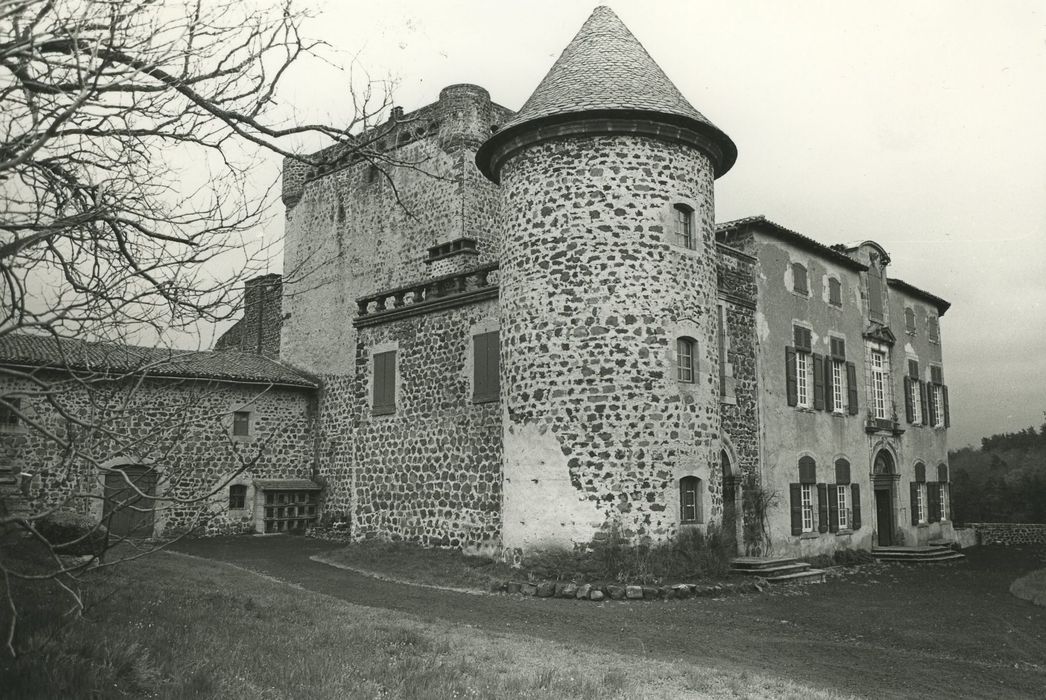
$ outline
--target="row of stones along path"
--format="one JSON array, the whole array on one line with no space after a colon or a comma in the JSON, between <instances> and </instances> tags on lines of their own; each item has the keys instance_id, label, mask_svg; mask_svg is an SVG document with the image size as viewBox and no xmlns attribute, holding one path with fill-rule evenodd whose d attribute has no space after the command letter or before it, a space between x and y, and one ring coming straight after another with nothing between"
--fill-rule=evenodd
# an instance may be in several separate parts
<instances>
[{"instance_id":1,"label":"row of stones along path","mask_svg":"<svg viewBox=\"0 0 1046 700\"><path fill-rule=\"evenodd\" d=\"M593 605L554 597L541 598L516 595L474 595L383 581L313 561L310 557L338 547L334 543L288 536L240 537L189 540L176 544L177 551L230 563L281 581L359 605L401 611L428 621L444 621L625 653L761 673L867 697L1041 697L1046 684L1046 610L1008 594L1013 579L1037 566L1018 568L1004 550L972 550L963 565L914 567L899 565L868 567L825 584L781 588L765 594L650 602L607 601ZM1046 547L1032 554L1046 557Z\"/></svg>"}]
</instances>

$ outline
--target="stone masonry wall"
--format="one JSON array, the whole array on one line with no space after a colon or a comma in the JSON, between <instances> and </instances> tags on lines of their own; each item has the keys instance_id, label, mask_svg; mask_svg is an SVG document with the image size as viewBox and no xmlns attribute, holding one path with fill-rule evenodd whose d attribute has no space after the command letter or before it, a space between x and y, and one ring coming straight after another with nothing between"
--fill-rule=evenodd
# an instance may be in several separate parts
<instances>
[{"instance_id":1,"label":"stone masonry wall","mask_svg":"<svg viewBox=\"0 0 1046 700\"><path fill-rule=\"evenodd\" d=\"M1023 544L1046 544L1046 524L1038 523L968 523L966 526L976 531L978 543L983 545L992 544L1010 545Z\"/></svg>"},{"instance_id":2,"label":"stone masonry wall","mask_svg":"<svg viewBox=\"0 0 1046 700\"><path fill-rule=\"evenodd\" d=\"M662 541L673 537L679 528L679 478L695 475L705 482L704 522L715 520L721 510L719 466L719 415L713 184L711 164L700 151L645 137L604 136L587 138L564 138L538 144L511 158L502 168L503 234L501 265L502 383L505 406L505 547L531 548L586 542L613 522L633 541ZM676 338L684 336L697 341L697 378L693 384L676 380ZM671 226L677 202L693 209L696 251L675 246Z\"/></svg>"},{"instance_id":3,"label":"stone masonry wall","mask_svg":"<svg viewBox=\"0 0 1046 700\"><path fill-rule=\"evenodd\" d=\"M183 529L204 521L207 534L254 530L252 479L259 478L312 478L314 399L311 390L185 380L147 380L141 383L98 381L83 384L66 380L60 375L45 375L57 403L75 421L63 417L39 392L39 386L11 378L0 380L0 392L5 396L22 396L22 410L39 429L26 426L7 427L0 435L6 462L24 474L32 474L27 506L35 512L56 506L101 518L104 475L97 468L139 463L151 466L160 474L156 494L195 500L183 505L160 499L155 508L156 535ZM228 484L248 484L247 507L241 511L228 511ZM231 436L231 412L239 410L250 411L250 437ZM45 437L45 431L72 445L68 451ZM236 476L237 470L253 460L253 464ZM212 498L202 497L217 488Z\"/></svg>"},{"instance_id":4,"label":"stone masonry wall","mask_svg":"<svg viewBox=\"0 0 1046 700\"><path fill-rule=\"evenodd\" d=\"M356 425L351 463L342 465L330 481L351 482L351 491L340 487L332 491L326 508L331 511L351 511L355 539L378 537L408 540L426 545L492 551L500 545L501 515L501 402L473 403L473 334L498 329L496 301L487 301L360 329L351 407ZM372 353L396 350L396 412L391 415L372 415Z\"/></svg>"}]
</instances>

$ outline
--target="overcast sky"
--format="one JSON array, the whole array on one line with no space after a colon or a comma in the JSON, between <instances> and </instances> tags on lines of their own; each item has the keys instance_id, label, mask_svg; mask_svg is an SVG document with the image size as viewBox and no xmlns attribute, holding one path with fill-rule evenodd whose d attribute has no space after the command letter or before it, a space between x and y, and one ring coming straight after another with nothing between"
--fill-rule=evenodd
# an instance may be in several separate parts
<instances>
[{"instance_id":1,"label":"overcast sky","mask_svg":"<svg viewBox=\"0 0 1046 700\"><path fill-rule=\"evenodd\" d=\"M695 107L732 137L740 150L736 166L717 182L717 221L759 214L825 243L875 239L892 254L891 274L945 298L954 304L941 323L952 416L951 447L977 442L984 435L1043 423L1046 402L1046 2L947 0L839 2L617 0L610 5ZM441 87L462 81L483 85L497 103L518 110L596 5L573 0L512 2L385 0L378 2L328 2L309 32L328 41L345 65L354 58L374 77L396 77L395 102L409 111L436 100ZM343 75L314 68L294 76L293 91L285 94L304 115L340 122L350 105Z\"/></svg>"}]
</instances>

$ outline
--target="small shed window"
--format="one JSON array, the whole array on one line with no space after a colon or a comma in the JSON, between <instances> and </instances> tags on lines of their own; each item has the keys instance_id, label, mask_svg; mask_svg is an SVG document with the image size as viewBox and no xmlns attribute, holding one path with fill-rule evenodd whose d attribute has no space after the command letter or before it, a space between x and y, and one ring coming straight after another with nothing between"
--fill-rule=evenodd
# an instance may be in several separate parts
<instances>
[{"instance_id":1,"label":"small shed window","mask_svg":"<svg viewBox=\"0 0 1046 700\"><path fill-rule=\"evenodd\" d=\"M246 495L247 487L244 485L231 485L229 488L229 509L244 509L246 504Z\"/></svg>"},{"instance_id":2,"label":"small shed window","mask_svg":"<svg viewBox=\"0 0 1046 700\"><path fill-rule=\"evenodd\" d=\"M696 249L696 241L693 229L693 209L684 204L676 204L674 207L674 231L677 245L690 249Z\"/></svg>"},{"instance_id":3,"label":"small shed window","mask_svg":"<svg viewBox=\"0 0 1046 700\"><path fill-rule=\"evenodd\" d=\"M696 380L696 340L685 337L677 339L677 377L679 382L686 383L694 383Z\"/></svg>"},{"instance_id":4,"label":"small shed window","mask_svg":"<svg viewBox=\"0 0 1046 700\"><path fill-rule=\"evenodd\" d=\"M833 278L829 278L829 304L839 307L842 307L841 288L841 282L837 279Z\"/></svg>"},{"instance_id":5,"label":"small shed window","mask_svg":"<svg viewBox=\"0 0 1046 700\"><path fill-rule=\"evenodd\" d=\"M700 490L701 480L693 476L681 478L679 483L680 489L681 523L697 523L701 522L701 513Z\"/></svg>"},{"instance_id":6,"label":"small shed window","mask_svg":"<svg viewBox=\"0 0 1046 700\"><path fill-rule=\"evenodd\" d=\"M800 294L805 295L809 295L808 279L807 270L805 266L800 263L792 263L793 287L793 291Z\"/></svg>"},{"instance_id":7,"label":"small shed window","mask_svg":"<svg viewBox=\"0 0 1046 700\"><path fill-rule=\"evenodd\" d=\"M237 436L246 436L250 435L250 411L235 411L233 414L232 435Z\"/></svg>"}]
</instances>

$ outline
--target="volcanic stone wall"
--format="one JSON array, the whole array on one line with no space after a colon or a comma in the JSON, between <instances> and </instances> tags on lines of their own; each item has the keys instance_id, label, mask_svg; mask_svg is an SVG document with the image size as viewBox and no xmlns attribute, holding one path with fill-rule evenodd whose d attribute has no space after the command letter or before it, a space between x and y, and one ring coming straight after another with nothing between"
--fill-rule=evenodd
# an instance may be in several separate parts
<instances>
[{"instance_id":1,"label":"volcanic stone wall","mask_svg":"<svg viewBox=\"0 0 1046 700\"><path fill-rule=\"evenodd\" d=\"M35 427L6 426L0 434L2 458L18 472L31 474L27 506L36 512L53 506L102 518L103 480L97 468L141 463L154 468L159 476L157 495L171 497L155 504L156 535L202 525L208 534L255 530L252 479L312 479L313 427L316 400L311 390L188 380L105 381L73 382L58 374L43 375L61 412L40 395L38 385L10 378L0 379L0 395L16 396L25 391L20 407ZM246 509L229 511L228 484L248 485ZM232 436L232 411L250 411L250 436ZM70 445L70 450L45 437L48 432ZM191 501L177 504L174 498Z\"/></svg>"},{"instance_id":2,"label":"volcanic stone wall","mask_svg":"<svg viewBox=\"0 0 1046 700\"><path fill-rule=\"evenodd\" d=\"M1005 545L1028 544L1046 544L1046 524L1039 523L970 523L966 526L974 529L977 536L978 543L986 545L991 544Z\"/></svg>"},{"instance_id":3,"label":"volcanic stone wall","mask_svg":"<svg viewBox=\"0 0 1046 700\"><path fill-rule=\"evenodd\" d=\"M504 545L525 548L587 542L601 529L615 522L632 541L669 539L678 531L680 477L694 475L707 484L704 522L716 518L721 480L718 475L719 415L713 179L709 158L693 148L645 137L607 135L587 138L563 138L535 145L509 159L501 173L503 208L501 275L503 394L506 407L505 450ZM694 384L676 381L676 338L684 336L697 341L697 376ZM673 244L672 227L675 203L692 208L697 245L694 251Z\"/></svg>"},{"instance_id":4,"label":"volcanic stone wall","mask_svg":"<svg viewBox=\"0 0 1046 700\"><path fill-rule=\"evenodd\" d=\"M469 550L493 551L500 543L501 513L501 401L473 403L473 335L498 329L497 301L486 301L359 329L352 408L357 425L352 446L351 475L341 469L331 480L344 484L351 477L351 492L338 485L328 496L328 511L351 510L354 539L377 537L408 540L430 546L458 547ZM396 351L396 407L392 415L373 415L371 403L372 392L373 352Z\"/></svg>"}]
</instances>

